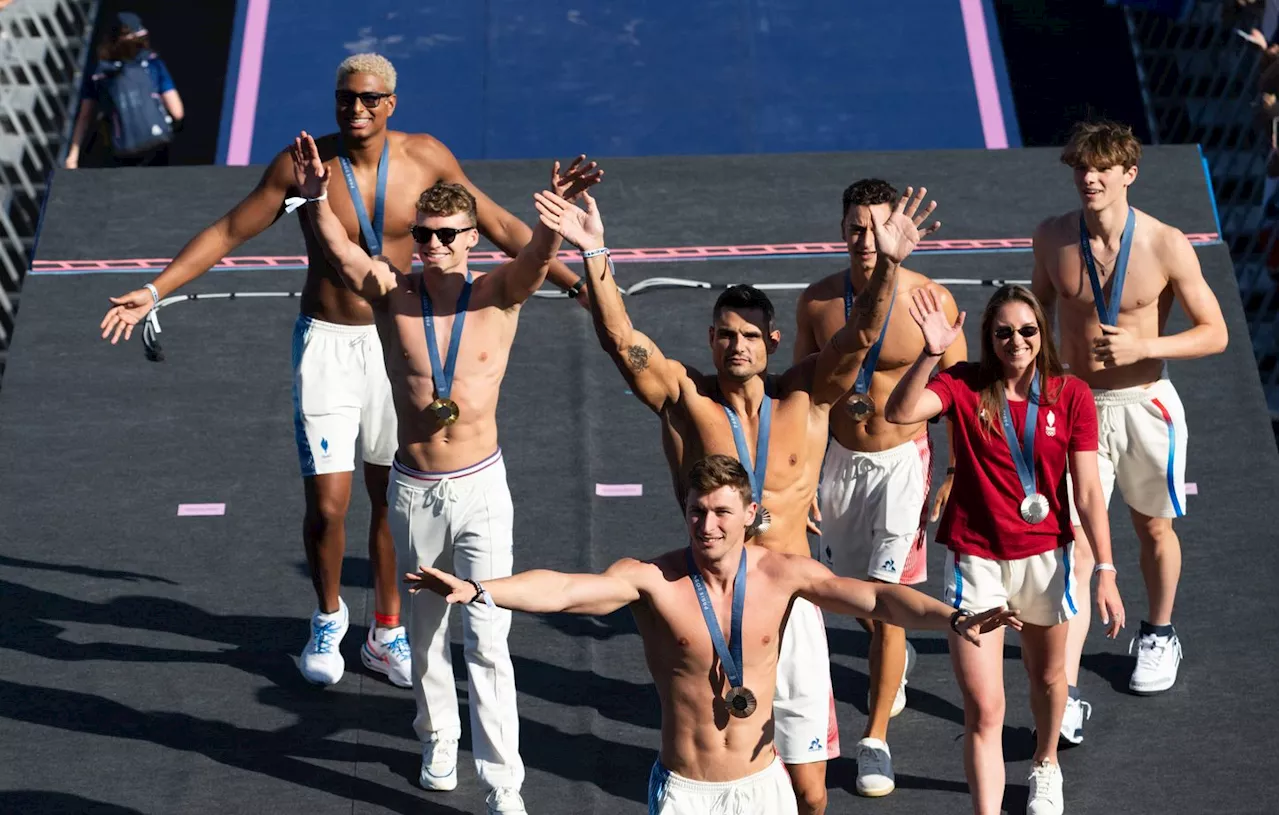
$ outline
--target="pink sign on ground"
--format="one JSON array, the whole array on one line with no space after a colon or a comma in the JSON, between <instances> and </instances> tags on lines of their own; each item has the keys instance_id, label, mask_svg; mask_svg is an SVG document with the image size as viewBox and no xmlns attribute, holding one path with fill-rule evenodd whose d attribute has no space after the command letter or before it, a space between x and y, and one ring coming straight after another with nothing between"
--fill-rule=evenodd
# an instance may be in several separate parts
<instances>
[{"instance_id":1,"label":"pink sign on ground","mask_svg":"<svg viewBox=\"0 0 1280 815\"><path fill-rule=\"evenodd\" d=\"M1196 482L1189 482L1185 484L1185 495L1198 495L1198 488Z\"/></svg>"},{"instance_id":2,"label":"pink sign on ground","mask_svg":"<svg viewBox=\"0 0 1280 815\"><path fill-rule=\"evenodd\" d=\"M225 515L225 503L204 503L202 504L178 504L177 516L220 516Z\"/></svg>"},{"instance_id":3,"label":"pink sign on ground","mask_svg":"<svg viewBox=\"0 0 1280 815\"><path fill-rule=\"evenodd\" d=\"M606 497L638 497L643 495L643 484L605 484L597 483L595 493L597 496Z\"/></svg>"}]
</instances>

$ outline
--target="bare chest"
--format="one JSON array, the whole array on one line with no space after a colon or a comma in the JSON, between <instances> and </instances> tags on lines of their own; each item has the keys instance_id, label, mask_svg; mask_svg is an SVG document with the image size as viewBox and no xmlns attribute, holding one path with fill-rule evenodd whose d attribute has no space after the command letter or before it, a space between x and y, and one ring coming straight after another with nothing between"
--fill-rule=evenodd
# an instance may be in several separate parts
<instances>
[{"instance_id":1,"label":"bare chest","mask_svg":"<svg viewBox=\"0 0 1280 815\"><path fill-rule=\"evenodd\" d=\"M655 650L667 660L667 666L674 674L702 678L716 674L720 661L708 622L704 615L691 580L687 577L669 584L661 595L653 598L654 614L648 625L662 628L653 632L666 645ZM782 620L788 602L758 572L748 579L744 599L741 644L743 671L747 676L761 670L770 670L776 665ZM731 644L732 593L727 591L719 595L709 593L708 598L715 615L715 620L726 648Z\"/></svg>"},{"instance_id":2,"label":"bare chest","mask_svg":"<svg viewBox=\"0 0 1280 815\"><path fill-rule=\"evenodd\" d=\"M483 302L485 294L473 292L465 312L458 312L455 298L430 304L431 317L425 316L423 296L415 286L394 292L389 299L386 318L391 323L397 347L386 350L389 365L396 361L413 374L434 378L434 369L438 366L442 374L451 367L454 381L460 383L501 377L505 371L516 328L516 315Z\"/></svg>"},{"instance_id":3,"label":"bare chest","mask_svg":"<svg viewBox=\"0 0 1280 815\"><path fill-rule=\"evenodd\" d=\"M352 167L348 178L337 158L327 163L331 178L328 190L330 205L346 229L349 238L367 248L362 227L362 212L372 229L380 214L382 227L381 238L384 245L397 244L402 250L406 245L411 257L412 249L409 230L416 218L416 203L420 194L436 180L432 175L406 158L401 158L393 155L388 165L388 175L380 207L378 192L378 175L376 167Z\"/></svg>"},{"instance_id":4,"label":"bare chest","mask_svg":"<svg viewBox=\"0 0 1280 815\"><path fill-rule=\"evenodd\" d=\"M1120 313L1138 312L1156 306L1168 285L1168 279L1155 254L1149 245L1135 241L1129 257L1120 291ZM1087 266L1078 243L1062 247L1057 253L1056 268L1050 270L1061 299L1067 304L1081 311L1095 311L1095 295ZM1105 302L1108 306L1116 300L1118 279L1117 270L1118 252L1095 247L1095 267Z\"/></svg>"},{"instance_id":5,"label":"bare chest","mask_svg":"<svg viewBox=\"0 0 1280 815\"><path fill-rule=\"evenodd\" d=\"M690 408L675 428L683 443L685 468L707 455L727 455L738 459L750 470L756 470L762 456L767 456L764 490L768 492L785 491L804 477L809 438L809 408L807 400L788 398L774 400L767 439L761 439L761 419L760 415L737 417L747 459L740 454L733 426L725 409L720 402L700 396L685 399Z\"/></svg>"},{"instance_id":6,"label":"bare chest","mask_svg":"<svg viewBox=\"0 0 1280 815\"><path fill-rule=\"evenodd\" d=\"M891 371L904 368L913 363L923 348L923 336L909 313L910 293L899 291L880 345L875 365L876 371ZM844 300L836 300L825 305L816 324L815 338L819 348L825 346L837 332L846 325Z\"/></svg>"}]
</instances>

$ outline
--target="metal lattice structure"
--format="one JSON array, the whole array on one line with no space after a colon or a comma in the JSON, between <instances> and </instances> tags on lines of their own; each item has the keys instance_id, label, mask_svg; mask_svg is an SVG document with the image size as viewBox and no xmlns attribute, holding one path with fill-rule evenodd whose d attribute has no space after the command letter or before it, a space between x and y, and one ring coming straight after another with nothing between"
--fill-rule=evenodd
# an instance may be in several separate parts
<instances>
[{"instance_id":1,"label":"metal lattice structure","mask_svg":"<svg viewBox=\"0 0 1280 815\"><path fill-rule=\"evenodd\" d=\"M31 260L49 174L61 157L78 99L78 88L98 3L88 0L15 0L0 10L0 372L14 328L22 282Z\"/></svg>"},{"instance_id":2,"label":"metal lattice structure","mask_svg":"<svg viewBox=\"0 0 1280 815\"><path fill-rule=\"evenodd\" d=\"M1262 118L1258 102L1263 61L1261 50L1241 40L1234 29L1261 26L1261 20L1227 18L1222 0L1199 0L1187 4L1178 17L1134 9L1126 12L1153 139L1159 143L1199 143L1207 160L1220 220L1220 231L1231 252L1253 346L1273 422L1277 415L1277 243L1275 182L1268 183L1267 166L1271 153L1271 123Z\"/></svg>"}]
</instances>

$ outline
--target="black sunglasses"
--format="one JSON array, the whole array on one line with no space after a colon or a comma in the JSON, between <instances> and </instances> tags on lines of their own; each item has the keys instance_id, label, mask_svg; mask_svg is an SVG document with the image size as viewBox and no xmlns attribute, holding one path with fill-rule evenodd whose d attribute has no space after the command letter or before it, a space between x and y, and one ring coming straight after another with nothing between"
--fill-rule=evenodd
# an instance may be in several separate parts
<instances>
[{"instance_id":1,"label":"black sunglasses","mask_svg":"<svg viewBox=\"0 0 1280 815\"><path fill-rule=\"evenodd\" d=\"M462 233L476 229L476 227L456 228L445 227L436 229L432 229L424 226L414 225L410 229L413 240L418 244L425 245L429 244L432 236L436 236L444 247L451 245L457 236Z\"/></svg>"},{"instance_id":2,"label":"black sunglasses","mask_svg":"<svg viewBox=\"0 0 1280 815\"><path fill-rule=\"evenodd\" d=\"M335 90L335 99L340 107L347 108L354 106L355 102L358 98L365 108L371 110L377 108L383 99L393 95L389 93L366 92L360 93L347 90Z\"/></svg>"},{"instance_id":3,"label":"black sunglasses","mask_svg":"<svg viewBox=\"0 0 1280 815\"><path fill-rule=\"evenodd\" d=\"M1008 326L1002 326L995 329L993 333L996 339L1003 341L1010 339L1016 330ZM1025 325L1016 329L1017 333L1026 338L1035 337L1039 332L1039 328L1035 325Z\"/></svg>"}]
</instances>

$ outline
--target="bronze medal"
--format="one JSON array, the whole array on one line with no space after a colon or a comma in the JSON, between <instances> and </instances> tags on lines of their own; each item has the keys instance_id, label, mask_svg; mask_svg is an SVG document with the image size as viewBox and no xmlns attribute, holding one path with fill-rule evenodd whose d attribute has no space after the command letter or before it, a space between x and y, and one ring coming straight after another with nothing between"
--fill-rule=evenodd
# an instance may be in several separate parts
<instances>
[{"instance_id":1,"label":"bronze medal","mask_svg":"<svg viewBox=\"0 0 1280 815\"><path fill-rule=\"evenodd\" d=\"M854 422L863 422L875 415L877 411L874 401L867 393L852 393L846 402L846 408Z\"/></svg>"},{"instance_id":2,"label":"bronze medal","mask_svg":"<svg viewBox=\"0 0 1280 815\"><path fill-rule=\"evenodd\" d=\"M738 718L746 718L752 715L757 708L757 701L753 693L744 686L738 686L730 689L724 699L730 715Z\"/></svg>"}]
</instances>

